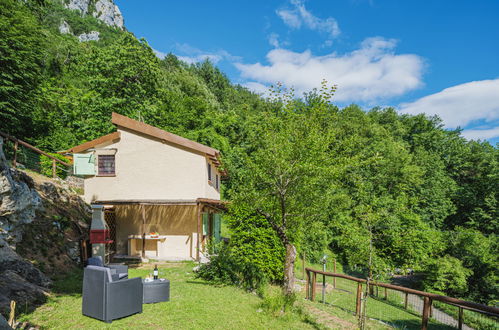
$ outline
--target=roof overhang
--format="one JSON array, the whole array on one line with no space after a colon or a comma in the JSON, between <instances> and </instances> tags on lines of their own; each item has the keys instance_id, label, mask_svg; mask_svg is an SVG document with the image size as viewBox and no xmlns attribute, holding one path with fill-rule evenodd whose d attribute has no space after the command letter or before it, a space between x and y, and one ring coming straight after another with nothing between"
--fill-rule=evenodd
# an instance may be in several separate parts
<instances>
[{"instance_id":1,"label":"roof overhang","mask_svg":"<svg viewBox=\"0 0 499 330\"><path fill-rule=\"evenodd\" d=\"M112 143L117 141L120 139L121 133L118 131L100 137L98 138L84 143L67 150L59 152L60 153L79 153L95 147L101 144L108 142L112 142Z\"/></svg>"},{"instance_id":2,"label":"roof overhang","mask_svg":"<svg viewBox=\"0 0 499 330\"><path fill-rule=\"evenodd\" d=\"M195 199L134 199L106 200L98 200L91 203L93 205L109 205L113 206L118 205L197 205L199 204L209 206L220 209L226 210L229 202L215 199L201 198Z\"/></svg>"}]
</instances>

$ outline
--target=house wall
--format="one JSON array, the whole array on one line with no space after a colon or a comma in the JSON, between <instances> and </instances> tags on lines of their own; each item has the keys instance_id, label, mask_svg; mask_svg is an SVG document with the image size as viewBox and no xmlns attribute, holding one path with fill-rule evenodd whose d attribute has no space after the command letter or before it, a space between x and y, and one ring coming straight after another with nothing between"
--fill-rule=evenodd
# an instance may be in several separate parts
<instances>
[{"instance_id":1,"label":"house wall","mask_svg":"<svg viewBox=\"0 0 499 330\"><path fill-rule=\"evenodd\" d=\"M156 232L160 235L166 235L166 239L161 241L146 240L146 257L155 258L166 260L187 260L196 258L197 240L197 205L139 205L136 204L132 205L119 205L115 206L116 218L116 244L117 254L128 255L132 251L128 251L128 235L141 235L144 233ZM136 253L141 253L142 245L141 241L137 241ZM142 207L144 207L145 219L145 226L142 225ZM156 246L158 250L158 255L156 258Z\"/></svg>"},{"instance_id":2,"label":"house wall","mask_svg":"<svg viewBox=\"0 0 499 330\"><path fill-rule=\"evenodd\" d=\"M118 128L121 134L120 140L113 144L107 144L96 146L95 155L112 152L112 148L116 149L115 158L115 167L116 175L111 177L89 176L84 179L85 200L89 203L96 200L165 199L180 199L191 200L199 198L205 198L220 199L220 193L215 188L215 183L208 184L207 159L204 154L193 151L140 134L126 129ZM219 172L212 165L213 177Z\"/></svg>"}]
</instances>

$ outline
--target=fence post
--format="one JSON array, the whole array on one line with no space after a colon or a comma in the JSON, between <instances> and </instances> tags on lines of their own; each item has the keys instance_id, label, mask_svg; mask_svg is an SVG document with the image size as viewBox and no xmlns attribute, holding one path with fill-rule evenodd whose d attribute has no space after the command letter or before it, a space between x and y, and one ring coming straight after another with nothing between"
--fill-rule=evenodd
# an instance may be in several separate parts
<instances>
[{"instance_id":1,"label":"fence post","mask_svg":"<svg viewBox=\"0 0 499 330\"><path fill-rule=\"evenodd\" d=\"M430 311L431 300L430 298L425 296L424 298L424 302L422 314L422 324L421 329L423 330L427 330L428 328L429 315Z\"/></svg>"},{"instance_id":2,"label":"fence post","mask_svg":"<svg viewBox=\"0 0 499 330\"><path fill-rule=\"evenodd\" d=\"M315 300L316 292L316 279L317 275L314 271L312 274L312 286L311 301L313 301Z\"/></svg>"},{"instance_id":3,"label":"fence post","mask_svg":"<svg viewBox=\"0 0 499 330\"><path fill-rule=\"evenodd\" d=\"M15 321L15 317L16 301L12 300L10 303L10 310L8 323L12 328L14 325Z\"/></svg>"},{"instance_id":4,"label":"fence post","mask_svg":"<svg viewBox=\"0 0 499 330\"><path fill-rule=\"evenodd\" d=\"M310 273L307 269L306 274L306 299L309 299L310 297Z\"/></svg>"},{"instance_id":5,"label":"fence post","mask_svg":"<svg viewBox=\"0 0 499 330\"><path fill-rule=\"evenodd\" d=\"M459 307L459 311L458 324L458 329L461 330L462 330L463 326L463 308L461 307Z\"/></svg>"},{"instance_id":6,"label":"fence post","mask_svg":"<svg viewBox=\"0 0 499 330\"><path fill-rule=\"evenodd\" d=\"M16 168L17 166L17 158L18 142L16 141L15 140L14 147L13 159L12 164L13 168Z\"/></svg>"},{"instance_id":7,"label":"fence post","mask_svg":"<svg viewBox=\"0 0 499 330\"><path fill-rule=\"evenodd\" d=\"M334 259L333 262L333 273L336 273L336 259ZM333 277L333 288L336 288L336 277Z\"/></svg>"},{"instance_id":8,"label":"fence post","mask_svg":"<svg viewBox=\"0 0 499 330\"><path fill-rule=\"evenodd\" d=\"M305 278L305 262L306 258L305 253L304 251L302 254L302 264L303 264L302 266L303 278Z\"/></svg>"},{"instance_id":9,"label":"fence post","mask_svg":"<svg viewBox=\"0 0 499 330\"><path fill-rule=\"evenodd\" d=\"M408 306L408 293L406 292L405 294L404 307L406 310Z\"/></svg>"},{"instance_id":10,"label":"fence post","mask_svg":"<svg viewBox=\"0 0 499 330\"><path fill-rule=\"evenodd\" d=\"M357 286L356 304L356 316L359 317L360 317L361 307L361 303L362 287L362 283L359 282Z\"/></svg>"},{"instance_id":11,"label":"fence post","mask_svg":"<svg viewBox=\"0 0 499 330\"><path fill-rule=\"evenodd\" d=\"M53 178L56 178L57 177L56 166L56 161L54 160L52 160L52 174Z\"/></svg>"}]
</instances>

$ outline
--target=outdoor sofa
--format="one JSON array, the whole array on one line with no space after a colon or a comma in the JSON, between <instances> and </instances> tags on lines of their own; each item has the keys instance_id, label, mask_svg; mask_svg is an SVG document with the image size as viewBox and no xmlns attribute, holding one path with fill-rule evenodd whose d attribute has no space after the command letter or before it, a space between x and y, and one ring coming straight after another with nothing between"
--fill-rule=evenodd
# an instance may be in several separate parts
<instances>
[{"instance_id":1,"label":"outdoor sofa","mask_svg":"<svg viewBox=\"0 0 499 330\"><path fill-rule=\"evenodd\" d=\"M141 278L123 279L117 279L117 275L113 277L110 268L90 265L84 269L83 289L82 310L83 315L98 319L110 323L114 320L137 313L142 313L143 293L143 287Z\"/></svg>"}]
</instances>

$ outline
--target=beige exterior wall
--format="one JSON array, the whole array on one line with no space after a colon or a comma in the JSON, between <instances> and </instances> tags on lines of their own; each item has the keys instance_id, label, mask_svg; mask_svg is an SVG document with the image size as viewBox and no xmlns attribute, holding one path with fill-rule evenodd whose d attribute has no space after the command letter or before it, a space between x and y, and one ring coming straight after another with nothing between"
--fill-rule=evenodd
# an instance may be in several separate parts
<instances>
[{"instance_id":1,"label":"beige exterior wall","mask_svg":"<svg viewBox=\"0 0 499 330\"><path fill-rule=\"evenodd\" d=\"M146 240L146 257L167 260L188 260L196 258L197 246L197 205L136 205L121 205L115 206L116 218L116 244L117 254L128 255L140 255L142 248L142 240L134 240L129 244L129 235L141 235L144 233L156 232L167 237L161 240ZM143 225L142 218L142 207L144 207L145 219L145 225ZM128 250L131 245L131 251Z\"/></svg>"},{"instance_id":2,"label":"beige exterior wall","mask_svg":"<svg viewBox=\"0 0 499 330\"><path fill-rule=\"evenodd\" d=\"M190 200L202 198L220 199L220 194L213 179L211 185L208 181L207 160L205 155L124 129L118 129L121 134L120 140L113 144L107 144L96 146L95 155L115 153L115 167L116 175L111 177L90 176L84 179L85 200L89 203L98 200L125 200L138 199L142 200L151 199L179 199ZM218 172L212 165L212 175L215 179Z\"/></svg>"}]
</instances>

